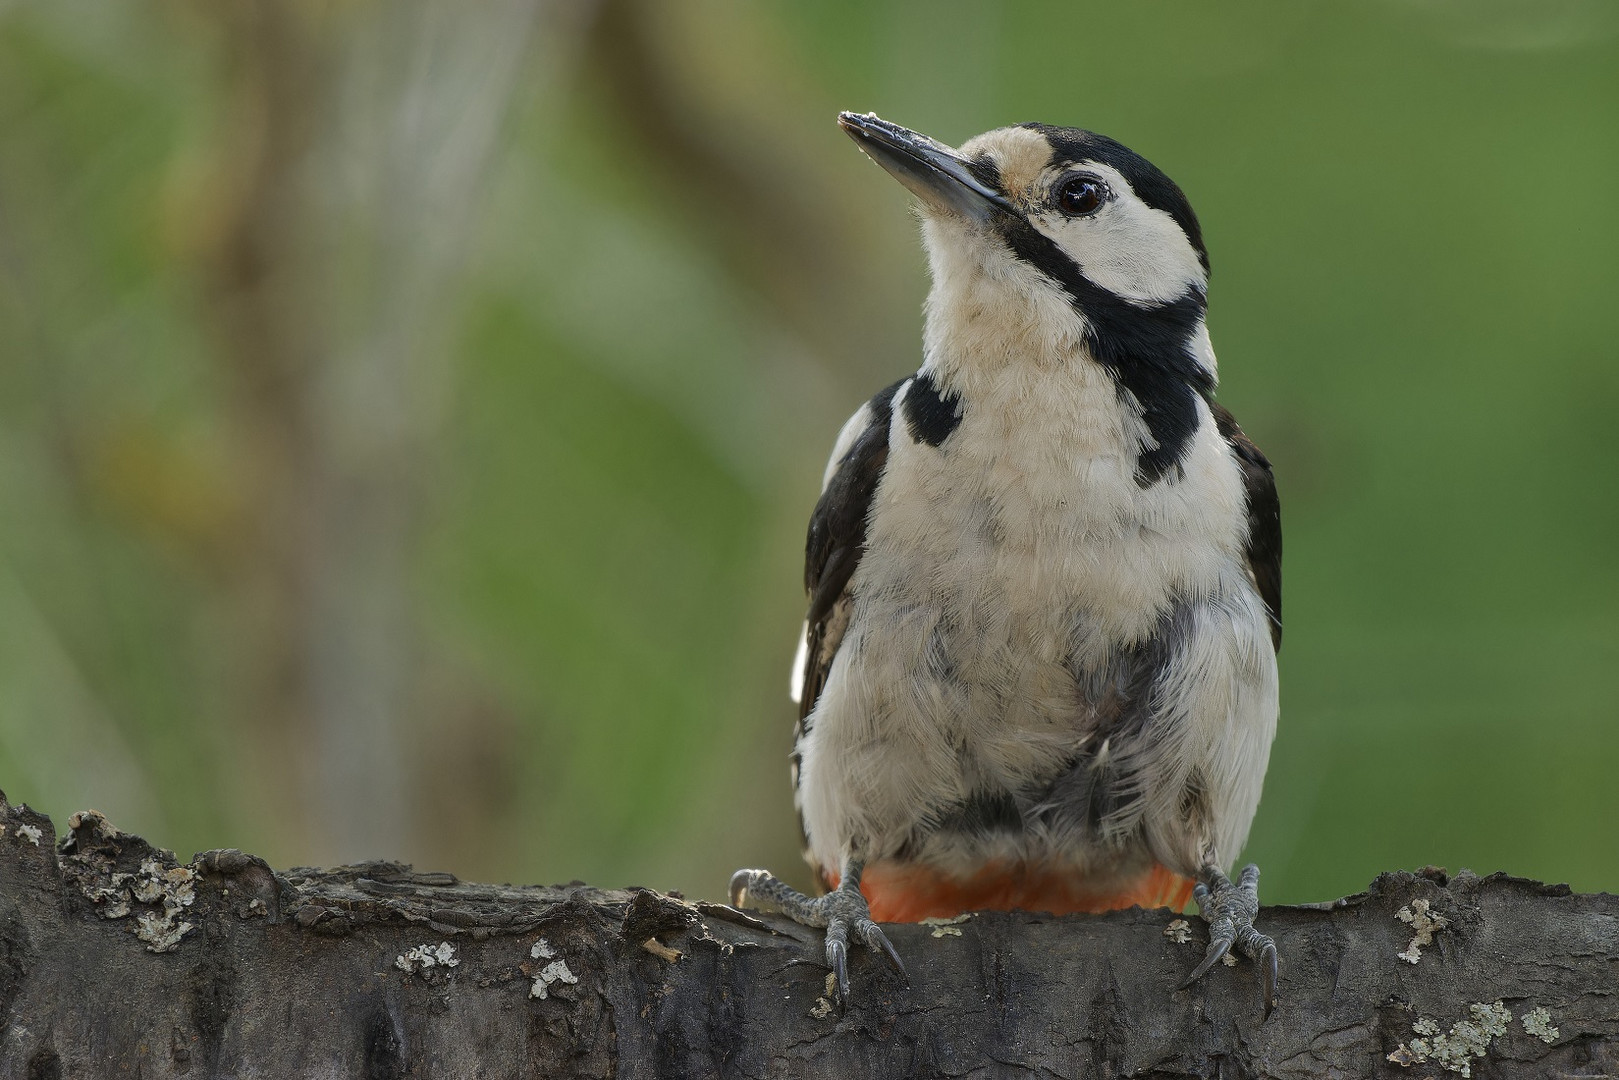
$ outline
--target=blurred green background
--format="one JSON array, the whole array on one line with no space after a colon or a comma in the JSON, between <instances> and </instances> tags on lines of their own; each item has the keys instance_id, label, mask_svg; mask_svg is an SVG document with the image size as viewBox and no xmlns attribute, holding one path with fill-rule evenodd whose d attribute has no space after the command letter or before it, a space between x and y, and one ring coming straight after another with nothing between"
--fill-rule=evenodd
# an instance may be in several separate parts
<instances>
[{"instance_id":1,"label":"blurred green background","mask_svg":"<svg viewBox=\"0 0 1619 1080\"><path fill-rule=\"evenodd\" d=\"M285 866L389 855L479 879L647 884L718 897L735 866L770 865L802 882L788 784L787 671L799 623L802 534L833 434L855 405L917 363L925 271L904 191L862 157L832 122L838 108L868 109L951 142L1026 118L1091 127L1126 141L1178 179L1201 214L1214 265L1210 320L1228 404L1277 464L1287 538L1283 718L1252 843L1270 901L1320 900L1362 888L1380 870L1434 863L1619 890L1619 443L1611 429L1619 399L1619 9L1609 0L1416 0L1153 4L561 0L233 2L0 3L0 787L58 818L86 805L178 852L236 845Z\"/></svg>"}]
</instances>

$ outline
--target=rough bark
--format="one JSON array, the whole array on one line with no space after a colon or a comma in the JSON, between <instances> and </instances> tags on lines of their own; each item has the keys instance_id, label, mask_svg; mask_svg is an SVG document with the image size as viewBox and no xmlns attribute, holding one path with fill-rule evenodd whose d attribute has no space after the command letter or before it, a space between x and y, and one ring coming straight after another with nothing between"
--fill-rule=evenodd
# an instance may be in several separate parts
<instances>
[{"instance_id":1,"label":"rough bark","mask_svg":"<svg viewBox=\"0 0 1619 1080\"><path fill-rule=\"evenodd\" d=\"M1604 1076L1619 1072L1619 900L1502 876L1386 873L1365 893L1319 907L1267 907L1261 917L1283 955L1281 1007L1264 1021L1252 966L1218 967L1190 990L1174 990L1202 952L1205 928L1193 917L1189 941L1177 941L1171 912L1134 910L1087 918L986 912L949 927L895 926L889 933L910 967L910 986L858 954L852 1004L831 1009L816 935L785 921L644 890L476 885L386 862L279 873L240 851L205 852L187 866L90 812L74 815L60 845L49 818L0 799L0 1075L7 1077L501 1077L1429 1077L1466 1069L1474 1076ZM435 960L412 965L409 950L425 945ZM1411 947L1433 917L1432 943Z\"/></svg>"}]
</instances>

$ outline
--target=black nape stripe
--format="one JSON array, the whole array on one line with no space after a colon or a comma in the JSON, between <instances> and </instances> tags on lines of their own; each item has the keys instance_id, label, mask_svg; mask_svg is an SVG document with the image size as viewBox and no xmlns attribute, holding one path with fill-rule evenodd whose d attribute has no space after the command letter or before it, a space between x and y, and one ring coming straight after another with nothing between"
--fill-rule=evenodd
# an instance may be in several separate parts
<instances>
[{"instance_id":1,"label":"black nape stripe","mask_svg":"<svg viewBox=\"0 0 1619 1080\"><path fill-rule=\"evenodd\" d=\"M902 407L908 427L914 441L925 442L937 448L954 432L961 420L960 398L951 392L941 395L929 374L920 372L906 391Z\"/></svg>"},{"instance_id":2,"label":"black nape stripe","mask_svg":"<svg viewBox=\"0 0 1619 1080\"><path fill-rule=\"evenodd\" d=\"M1192 350L1195 332L1207 309L1204 293L1195 289L1173 302L1149 307L1136 306L1090 281L1060 247L1021 217L1003 216L1002 231L1014 253L1060 283L1088 324L1086 343L1095 359L1113 373L1121 393L1128 391L1142 407L1144 422L1157 446L1143 449L1138 456L1136 480L1143 487L1151 486L1179 465L1199 424L1198 397L1213 393L1214 376L1198 362Z\"/></svg>"}]
</instances>

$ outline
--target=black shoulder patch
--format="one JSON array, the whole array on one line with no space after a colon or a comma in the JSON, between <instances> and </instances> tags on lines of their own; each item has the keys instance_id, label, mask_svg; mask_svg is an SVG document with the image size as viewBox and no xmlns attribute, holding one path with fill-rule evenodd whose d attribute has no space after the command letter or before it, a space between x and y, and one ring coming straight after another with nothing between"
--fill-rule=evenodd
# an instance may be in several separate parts
<instances>
[{"instance_id":1,"label":"black shoulder patch","mask_svg":"<svg viewBox=\"0 0 1619 1080\"><path fill-rule=\"evenodd\" d=\"M924 372L917 374L906 392L902 407L908 428L914 440L938 447L952 434L961 421L961 405L959 397L952 393L940 394L930 375Z\"/></svg>"}]
</instances>

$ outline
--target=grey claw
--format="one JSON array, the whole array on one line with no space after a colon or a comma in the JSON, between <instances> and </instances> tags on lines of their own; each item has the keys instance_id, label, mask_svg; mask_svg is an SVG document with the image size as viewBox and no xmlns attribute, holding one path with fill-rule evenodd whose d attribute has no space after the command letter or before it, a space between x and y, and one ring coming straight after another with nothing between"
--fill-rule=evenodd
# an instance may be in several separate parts
<instances>
[{"instance_id":1,"label":"grey claw","mask_svg":"<svg viewBox=\"0 0 1619 1080\"><path fill-rule=\"evenodd\" d=\"M1177 989L1186 989L1210 970L1215 963L1219 962L1232 946L1233 938L1226 936L1211 940L1203 960L1197 967L1183 982Z\"/></svg>"},{"instance_id":2,"label":"grey claw","mask_svg":"<svg viewBox=\"0 0 1619 1080\"><path fill-rule=\"evenodd\" d=\"M897 951L881 929L875 922L868 922L861 933L869 949L882 949L892 967L909 983L908 973Z\"/></svg>"},{"instance_id":3,"label":"grey claw","mask_svg":"<svg viewBox=\"0 0 1619 1080\"><path fill-rule=\"evenodd\" d=\"M1263 970L1264 1018L1268 1020L1278 1001L1278 971L1279 965L1277 949L1273 941L1268 941L1263 950L1260 960Z\"/></svg>"},{"instance_id":4,"label":"grey claw","mask_svg":"<svg viewBox=\"0 0 1619 1080\"><path fill-rule=\"evenodd\" d=\"M740 869L733 874L729 884L729 894L731 906L738 908L744 907L747 899L748 889L752 882L754 871L747 869Z\"/></svg>"},{"instance_id":5,"label":"grey claw","mask_svg":"<svg viewBox=\"0 0 1619 1080\"><path fill-rule=\"evenodd\" d=\"M839 1004L844 1004L848 1001L850 989L847 967L847 948L841 940L829 939L826 944L826 953L828 963L834 973Z\"/></svg>"}]
</instances>

